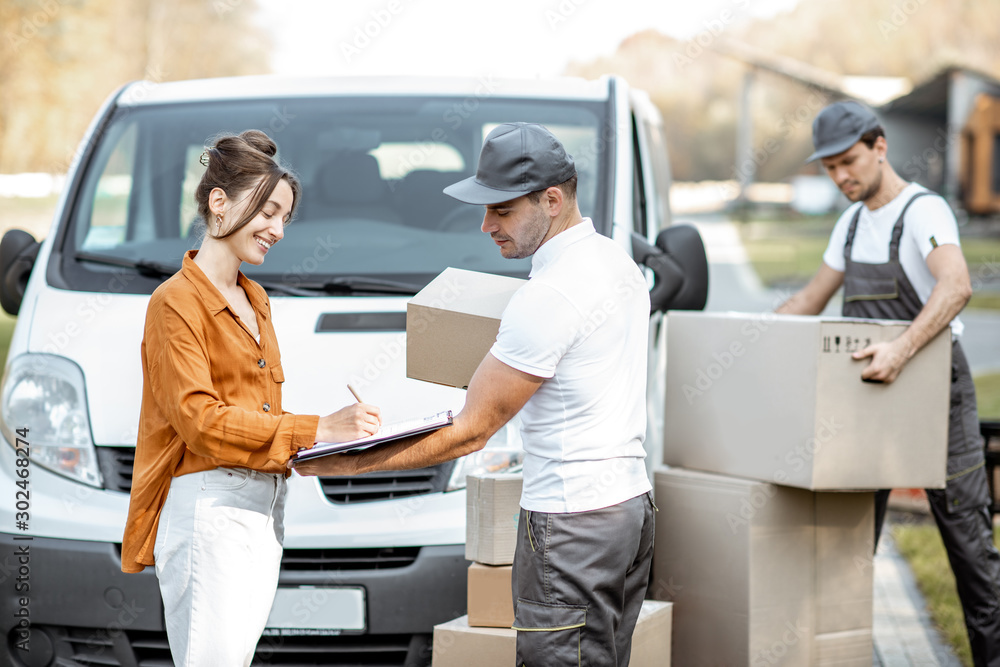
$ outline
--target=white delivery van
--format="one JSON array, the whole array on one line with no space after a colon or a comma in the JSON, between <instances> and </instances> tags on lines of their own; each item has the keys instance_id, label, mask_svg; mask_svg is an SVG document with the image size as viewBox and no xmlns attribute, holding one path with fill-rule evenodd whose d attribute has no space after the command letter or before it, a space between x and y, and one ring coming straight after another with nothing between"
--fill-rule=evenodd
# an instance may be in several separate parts
<instances>
[{"instance_id":1,"label":"white delivery van","mask_svg":"<svg viewBox=\"0 0 1000 667\"><path fill-rule=\"evenodd\" d=\"M0 303L18 318L0 391L3 440L0 449L0 547L2 663L20 665L170 665L161 603L153 568L128 576L120 571L120 546L128 504L142 384L139 352L148 297L180 265L183 252L199 244L193 193L203 170L198 158L213 134L259 128L277 140L280 158L298 172L305 190L297 216L262 266L242 269L268 290L285 373L284 405L291 412L325 414L353 401L348 382L390 422L462 407L465 392L405 378L405 312L407 300L447 266L526 278L529 260L505 260L480 228L482 208L458 204L440 190L474 172L484 135L502 121L531 121L545 124L562 140L579 165L579 206L602 233L615 238L647 267L655 307L650 319L648 468L661 461L666 307L701 308L708 288L704 251L693 227L670 225L668 198L670 179L661 119L649 100L619 79L535 81L408 79L284 79L264 77L127 85L110 96L81 142L48 236L40 245L24 231L10 231L0 244ZM516 426L507 426L479 453L427 469L339 478L290 477L280 587L257 657L268 664L428 665L432 625L465 613L465 477L473 471L516 469L523 457ZM13 595L19 571L27 587Z\"/></svg>"}]
</instances>

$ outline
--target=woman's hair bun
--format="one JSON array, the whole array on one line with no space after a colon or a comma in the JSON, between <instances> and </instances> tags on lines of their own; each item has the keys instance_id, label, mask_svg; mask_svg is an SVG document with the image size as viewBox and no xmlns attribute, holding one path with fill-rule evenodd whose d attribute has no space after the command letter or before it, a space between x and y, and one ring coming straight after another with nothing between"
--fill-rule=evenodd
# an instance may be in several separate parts
<instances>
[{"instance_id":1,"label":"woman's hair bun","mask_svg":"<svg viewBox=\"0 0 1000 667\"><path fill-rule=\"evenodd\" d=\"M274 141L261 130L250 129L243 132L239 135L246 143L270 157L274 157L277 153L277 147Z\"/></svg>"}]
</instances>

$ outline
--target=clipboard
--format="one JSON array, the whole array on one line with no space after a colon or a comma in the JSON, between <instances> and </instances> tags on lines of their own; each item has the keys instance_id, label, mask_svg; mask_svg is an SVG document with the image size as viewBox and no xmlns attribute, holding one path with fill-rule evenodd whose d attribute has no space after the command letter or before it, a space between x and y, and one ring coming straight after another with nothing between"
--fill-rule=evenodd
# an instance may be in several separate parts
<instances>
[{"instance_id":1,"label":"clipboard","mask_svg":"<svg viewBox=\"0 0 1000 667\"><path fill-rule=\"evenodd\" d=\"M318 443L312 448L300 451L292 456L292 465L298 462L313 459L332 454L358 451L411 436L431 432L453 424L452 410L447 410L428 417L404 421L384 426L374 435L350 441L337 443L324 442Z\"/></svg>"}]
</instances>

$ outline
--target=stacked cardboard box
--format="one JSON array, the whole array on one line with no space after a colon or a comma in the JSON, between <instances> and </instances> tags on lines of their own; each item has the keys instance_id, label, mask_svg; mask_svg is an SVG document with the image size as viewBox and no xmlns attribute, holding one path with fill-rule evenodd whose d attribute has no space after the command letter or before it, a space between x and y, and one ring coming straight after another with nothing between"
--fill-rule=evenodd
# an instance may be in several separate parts
<instances>
[{"instance_id":1,"label":"stacked cardboard box","mask_svg":"<svg viewBox=\"0 0 1000 667\"><path fill-rule=\"evenodd\" d=\"M951 341L947 328L908 362L896 381L890 384L861 382L861 373L871 359L854 360L851 354L875 343L894 340L907 326L898 322L763 314L670 312L667 351L667 383L665 399L664 464L743 477L814 490L905 488L944 488L945 481L951 364Z\"/></svg>"},{"instance_id":2,"label":"stacked cardboard box","mask_svg":"<svg viewBox=\"0 0 1000 667\"><path fill-rule=\"evenodd\" d=\"M857 490L895 487L940 487L944 486L951 344L947 333L942 333L909 362L897 381L888 385L861 382L861 371L871 360L854 360L851 353L900 335L905 323L791 316L675 312L669 318L664 461L671 466L655 471L655 495L658 506L652 594L677 604L673 662L688 665L869 665L872 653L872 564L874 537L874 495Z\"/></svg>"},{"instance_id":3,"label":"stacked cardboard box","mask_svg":"<svg viewBox=\"0 0 1000 667\"><path fill-rule=\"evenodd\" d=\"M471 627L468 617L464 616L434 627L432 667L510 667L515 661L516 631L508 628ZM668 602L645 600L634 631L630 667L671 667L671 630L673 605Z\"/></svg>"},{"instance_id":4,"label":"stacked cardboard box","mask_svg":"<svg viewBox=\"0 0 1000 667\"><path fill-rule=\"evenodd\" d=\"M467 520L466 557L473 562L468 571L468 615L434 627L433 667L444 667L476 665L480 667L509 667L515 660L516 631L511 629L514 619L511 584L511 568L515 548L522 481L520 475L502 474L470 475L467 479ZM647 600L643 604L634 632L631 664L635 667L669 667L671 648L672 603Z\"/></svg>"},{"instance_id":5,"label":"stacked cardboard box","mask_svg":"<svg viewBox=\"0 0 1000 667\"><path fill-rule=\"evenodd\" d=\"M514 617L511 587L511 570L516 542L522 484L521 474L469 474L467 482L466 559L473 561L468 571L468 625L474 627L510 628Z\"/></svg>"},{"instance_id":6,"label":"stacked cardboard box","mask_svg":"<svg viewBox=\"0 0 1000 667\"><path fill-rule=\"evenodd\" d=\"M872 555L875 507L872 493L820 493L743 479L688 470L665 468L655 472L655 489L658 507L652 593L656 596L673 600L676 606L675 663L687 665L748 665L771 664L823 665L870 665L872 650Z\"/></svg>"},{"instance_id":7,"label":"stacked cardboard box","mask_svg":"<svg viewBox=\"0 0 1000 667\"><path fill-rule=\"evenodd\" d=\"M468 475L467 483L466 559L490 565L512 565L516 541L522 483L521 474L497 473Z\"/></svg>"}]
</instances>

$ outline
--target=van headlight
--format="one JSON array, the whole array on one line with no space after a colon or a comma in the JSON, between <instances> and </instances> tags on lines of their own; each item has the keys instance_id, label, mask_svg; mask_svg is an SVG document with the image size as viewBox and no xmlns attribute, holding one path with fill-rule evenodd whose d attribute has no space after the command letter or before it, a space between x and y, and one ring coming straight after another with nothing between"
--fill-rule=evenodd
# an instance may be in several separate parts
<instances>
[{"instance_id":1,"label":"van headlight","mask_svg":"<svg viewBox=\"0 0 1000 667\"><path fill-rule=\"evenodd\" d=\"M102 484L90 427L83 372L78 365L66 358L48 354L24 354L11 361L0 389L3 435L13 447L16 441L15 429L28 428L29 456L32 463L74 480L100 488Z\"/></svg>"},{"instance_id":2,"label":"van headlight","mask_svg":"<svg viewBox=\"0 0 1000 667\"><path fill-rule=\"evenodd\" d=\"M456 462L445 491L451 491L466 488L466 475L493 472L517 471L523 463L524 452L520 434L520 418L516 416L489 439L484 449L458 459Z\"/></svg>"}]
</instances>

